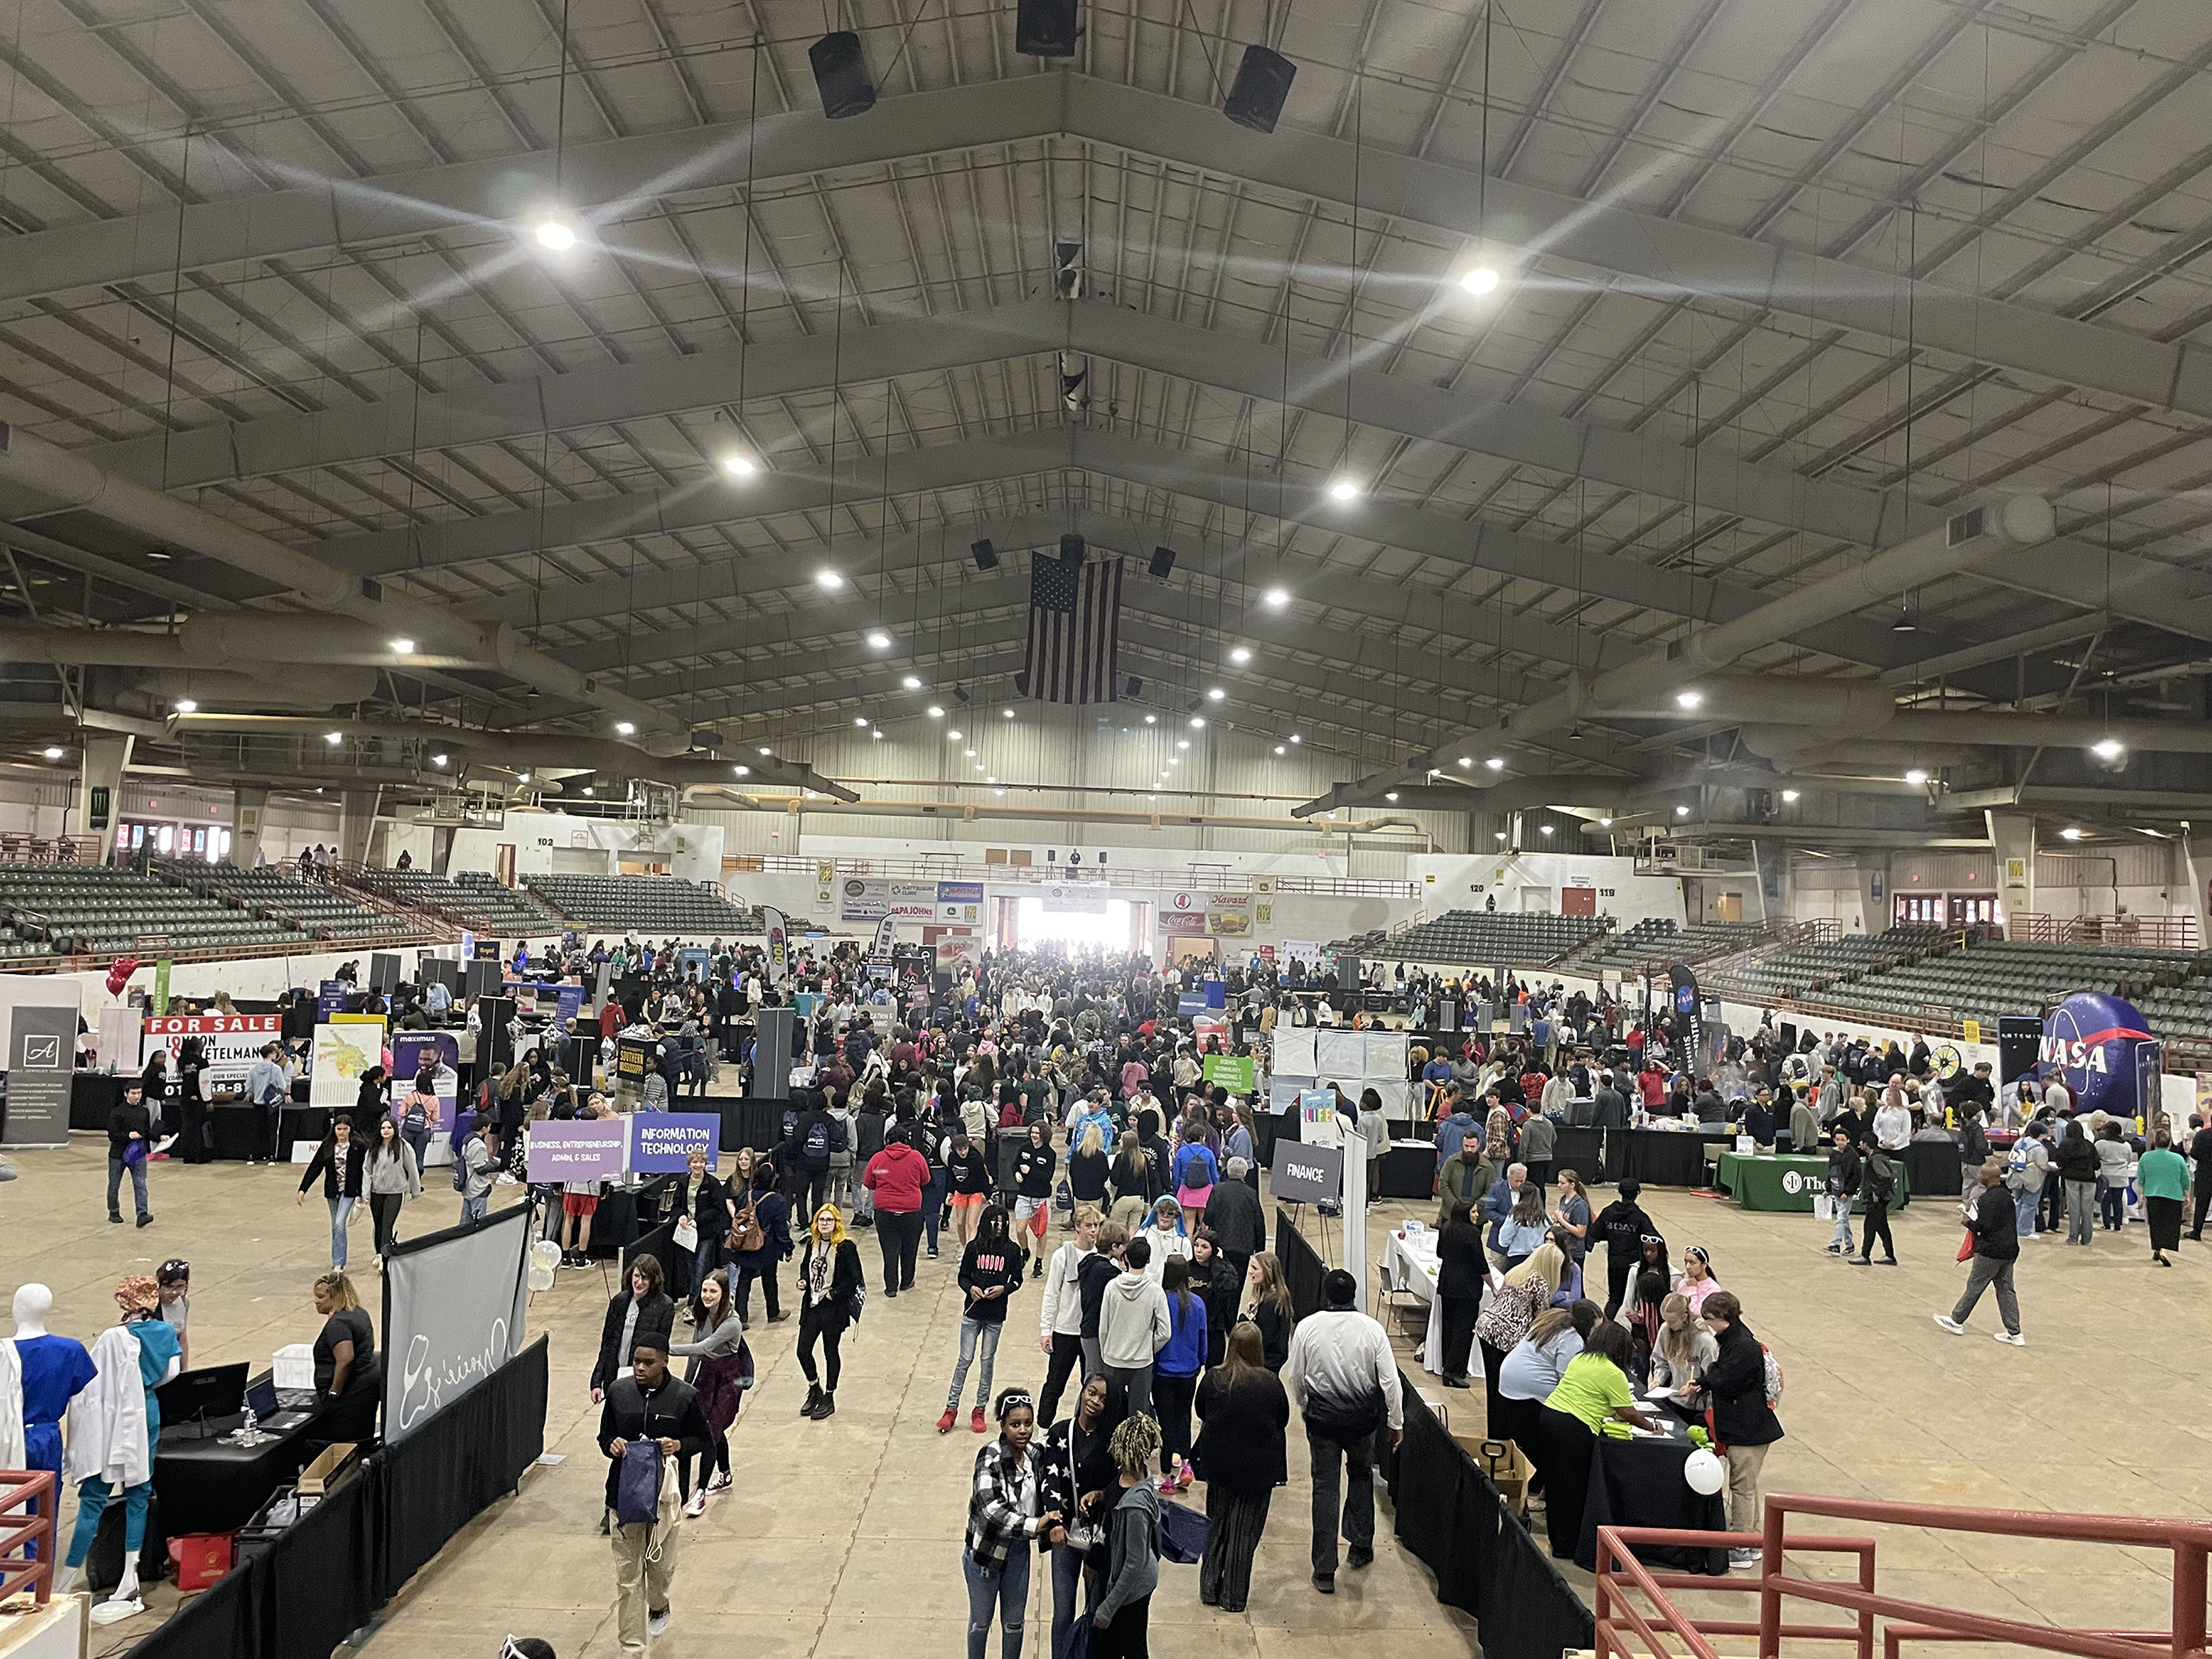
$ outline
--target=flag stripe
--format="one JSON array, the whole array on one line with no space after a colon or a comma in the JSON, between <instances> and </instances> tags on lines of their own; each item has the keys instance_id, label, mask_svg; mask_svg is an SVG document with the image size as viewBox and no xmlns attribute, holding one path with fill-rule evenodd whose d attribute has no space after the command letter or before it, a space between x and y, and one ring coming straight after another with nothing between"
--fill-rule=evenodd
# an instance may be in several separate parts
<instances>
[{"instance_id":1,"label":"flag stripe","mask_svg":"<svg viewBox=\"0 0 2212 1659\"><path fill-rule=\"evenodd\" d=\"M1058 573L1050 571L1034 580L1025 666L1030 697L1042 701L1080 705L1119 700L1118 646L1122 560L1087 560L1068 609L1037 602L1041 598L1062 596L1067 591L1052 580Z\"/></svg>"}]
</instances>

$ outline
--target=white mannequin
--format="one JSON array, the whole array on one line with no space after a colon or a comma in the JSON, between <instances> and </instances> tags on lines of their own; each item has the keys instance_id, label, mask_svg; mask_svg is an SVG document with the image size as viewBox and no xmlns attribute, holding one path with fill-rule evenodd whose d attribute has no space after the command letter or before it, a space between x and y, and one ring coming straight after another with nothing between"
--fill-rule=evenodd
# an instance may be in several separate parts
<instances>
[{"instance_id":1,"label":"white mannequin","mask_svg":"<svg viewBox=\"0 0 2212 1659\"><path fill-rule=\"evenodd\" d=\"M48 1334L46 1322L53 1304L53 1296L49 1287L39 1283L28 1283L17 1289L13 1300L13 1316L15 1326L15 1335L19 1338L33 1338Z\"/></svg>"}]
</instances>

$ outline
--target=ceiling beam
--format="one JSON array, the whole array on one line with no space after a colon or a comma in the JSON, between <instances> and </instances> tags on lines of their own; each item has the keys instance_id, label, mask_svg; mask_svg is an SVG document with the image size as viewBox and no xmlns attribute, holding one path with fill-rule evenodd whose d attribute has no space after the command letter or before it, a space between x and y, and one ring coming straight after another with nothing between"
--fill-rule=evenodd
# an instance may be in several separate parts
<instances>
[{"instance_id":1,"label":"ceiling beam","mask_svg":"<svg viewBox=\"0 0 2212 1659\"><path fill-rule=\"evenodd\" d=\"M1652 285L1662 293L1706 295L1896 339L1910 317L1919 347L2169 410L2212 417L2212 351L2193 342L2160 343L2107 326L1635 210L1294 128L1259 135L1227 121L1212 106L1063 71L886 98L864 119L831 123L811 110L570 147L495 157L350 181L315 179L286 189L32 233L0 246L0 300L22 300L247 261L443 234L486 232L507 257L520 257L520 220L559 198L605 239L619 242L623 219L661 198L910 161L953 150L1000 151L1062 136L1478 242L1507 225L1521 249Z\"/></svg>"}]
</instances>

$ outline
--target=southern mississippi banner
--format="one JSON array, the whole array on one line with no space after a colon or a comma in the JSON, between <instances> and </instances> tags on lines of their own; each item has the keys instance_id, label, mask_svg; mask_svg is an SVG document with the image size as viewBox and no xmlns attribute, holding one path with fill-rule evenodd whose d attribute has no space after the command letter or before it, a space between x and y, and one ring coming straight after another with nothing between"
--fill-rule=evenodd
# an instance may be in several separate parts
<instances>
[{"instance_id":1,"label":"southern mississippi banner","mask_svg":"<svg viewBox=\"0 0 2212 1659\"><path fill-rule=\"evenodd\" d=\"M473 1226L464 1225L400 1243L386 1256L384 1268L384 1439L390 1445L405 1439L434 1414L480 1384L521 1350L524 1340L526 1256L532 1239L532 1206L513 1206Z\"/></svg>"}]
</instances>

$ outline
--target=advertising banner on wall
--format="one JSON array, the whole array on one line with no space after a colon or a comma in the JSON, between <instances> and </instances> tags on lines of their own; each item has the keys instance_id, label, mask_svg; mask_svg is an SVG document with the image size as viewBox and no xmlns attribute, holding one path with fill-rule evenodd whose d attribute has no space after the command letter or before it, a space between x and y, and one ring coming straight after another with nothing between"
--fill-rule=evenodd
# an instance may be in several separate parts
<instances>
[{"instance_id":1,"label":"advertising banner on wall","mask_svg":"<svg viewBox=\"0 0 2212 1659\"><path fill-rule=\"evenodd\" d=\"M939 882L938 885L937 921L948 923L974 925L981 920L985 894L982 883Z\"/></svg>"},{"instance_id":2,"label":"advertising banner on wall","mask_svg":"<svg viewBox=\"0 0 2212 1659\"><path fill-rule=\"evenodd\" d=\"M139 1062L140 1069L157 1053L167 1051L174 1073L176 1056L187 1037L198 1037L206 1060L204 1090L243 1087L247 1073L263 1048L281 1036L282 1016L274 1013L231 1016L216 1015L150 1017L142 1023Z\"/></svg>"},{"instance_id":3,"label":"advertising banner on wall","mask_svg":"<svg viewBox=\"0 0 2212 1659\"><path fill-rule=\"evenodd\" d=\"M1046 884L1040 889L1042 909L1048 914L1079 914L1104 915L1113 895L1110 885L1103 882L1060 882Z\"/></svg>"},{"instance_id":4,"label":"advertising banner on wall","mask_svg":"<svg viewBox=\"0 0 2212 1659\"><path fill-rule=\"evenodd\" d=\"M878 921L886 919L929 921L938 920L940 889L965 884L945 884L931 881L898 881L871 878L848 878L839 884L841 920Z\"/></svg>"},{"instance_id":5,"label":"advertising banner on wall","mask_svg":"<svg viewBox=\"0 0 2212 1659\"><path fill-rule=\"evenodd\" d=\"M19 1006L14 1008L8 1060L5 1142L11 1146L61 1146L67 1143L78 1008L71 1006Z\"/></svg>"},{"instance_id":6,"label":"advertising banner on wall","mask_svg":"<svg viewBox=\"0 0 2212 1659\"><path fill-rule=\"evenodd\" d=\"M1160 936L1168 938L1206 936L1208 928L1208 919L1205 911L1176 912L1161 908L1156 912L1156 930Z\"/></svg>"}]
</instances>

